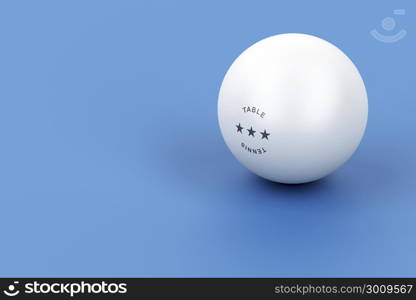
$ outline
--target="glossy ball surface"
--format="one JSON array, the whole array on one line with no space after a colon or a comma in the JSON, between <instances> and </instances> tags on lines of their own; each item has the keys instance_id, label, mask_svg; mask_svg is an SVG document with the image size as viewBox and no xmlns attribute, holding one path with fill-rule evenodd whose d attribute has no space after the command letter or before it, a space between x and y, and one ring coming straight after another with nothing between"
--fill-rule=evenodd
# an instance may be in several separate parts
<instances>
[{"instance_id":1,"label":"glossy ball surface","mask_svg":"<svg viewBox=\"0 0 416 300\"><path fill-rule=\"evenodd\" d=\"M368 111L367 96L365 86L359 72L350 59L340 50L330 43L314 36L302 34L282 34L267 38L256 43L243 52L233 63L227 72L220 88L218 104L218 115L221 132L227 145L233 154L243 165L256 174L269 180L284 183L304 183L319 179L331 173L349 159L359 145L366 127Z\"/></svg>"}]
</instances>

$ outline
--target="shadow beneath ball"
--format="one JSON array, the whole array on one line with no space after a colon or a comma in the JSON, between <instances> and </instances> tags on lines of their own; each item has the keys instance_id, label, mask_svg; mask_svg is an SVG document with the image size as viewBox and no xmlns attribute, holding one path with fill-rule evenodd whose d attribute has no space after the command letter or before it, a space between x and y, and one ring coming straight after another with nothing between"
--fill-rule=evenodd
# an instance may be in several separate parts
<instances>
[{"instance_id":1,"label":"shadow beneath ball","mask_svg":"<svg viewBox=\"0 0 416 300\"><path fill-rule=\"evenodd\" d=\"M255 175L250 175L250 180L256 189L260 189L267 193L272 193L276 195L282 194L295 196L307 194L314 195L322 193L326 193L330 190L332 190L332 184L333 179L331 175L312 182L297 184L289 184L274 182L260 177Z\"/></svg>"}]
</instances>

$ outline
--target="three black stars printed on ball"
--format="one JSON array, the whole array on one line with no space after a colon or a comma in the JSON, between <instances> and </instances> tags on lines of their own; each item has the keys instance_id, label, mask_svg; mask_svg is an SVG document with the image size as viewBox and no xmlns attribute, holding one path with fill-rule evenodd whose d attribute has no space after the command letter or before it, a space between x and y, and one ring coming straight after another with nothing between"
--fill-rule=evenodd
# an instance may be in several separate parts
<instances>
[{"instance_id":1,"label":"three black stars printed on ball","mask_svg":"<svg viewBox=\"0 0 416 300\"><path fill-rule=\"evenodd\" d=\"M256 132L251 126L250 129L245 129L248 131L248 135L251 136L255 137L255 134ZM270 133L267 133L265 129L264 131L259 133L262 135L262 139L267 139L268 141L268 135L269 137ZM237 130L238 133L239 131L242 135L244 127L242 127L240 123L237 126L236 124Z\"/></svg>"}]
</instances>

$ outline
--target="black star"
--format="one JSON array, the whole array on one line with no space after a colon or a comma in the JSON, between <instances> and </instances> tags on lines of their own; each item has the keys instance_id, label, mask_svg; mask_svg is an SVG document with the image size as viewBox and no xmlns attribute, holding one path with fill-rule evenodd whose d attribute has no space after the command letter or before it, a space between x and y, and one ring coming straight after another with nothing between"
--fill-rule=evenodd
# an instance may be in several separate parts
<instances>
[{"instance_id":1,"label":"black star","mask_svg":"<svg viewBox=\"0 0 416 300\"><path fill-rule=\"evenodd\" d=\"M242 132L243 126L242 128L239 122L239 124L235 126L237 127L237 132L243 133Z\"/></svg>"},{"instance_id":2,"label":"black star","mask_svg":"<svg viewBox=\"0 0 416 300\"><path fill-rule=\"evenodd\" d=\"M264 132L260 132L262 136L262 139L266 138L268 141L268 135L269 137L270 133L267 133L265 129Z\"/></svg>"},{"instance_id":3,"label":"black star","mask_svg":"<svg viewBox=\"0 0 416 300\"><path fill-rule=\"evenodd\" d=\"M247 129L249 133L249 136L253 136L254 138L254 133L257 132L253 130L252 127L249 129Z\"/></svg>"}]
</instances>

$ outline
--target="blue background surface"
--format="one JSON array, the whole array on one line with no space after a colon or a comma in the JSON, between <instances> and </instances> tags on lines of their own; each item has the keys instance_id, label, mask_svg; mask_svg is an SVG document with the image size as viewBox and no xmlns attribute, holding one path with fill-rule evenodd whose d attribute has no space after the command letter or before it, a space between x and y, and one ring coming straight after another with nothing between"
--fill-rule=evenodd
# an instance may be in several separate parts
<instances>
[{"instance_id":1,"label":"blue background surface","mask_svg":"<svg viewBox=\"0 0 416 300\"><path fill-rule=\"evenodd\" d=\"M415 55L416 3L411 1L151 1L2 1L0 5L0 207L0 276L347 276L416 276L416 180ZM369 97L369 124L361 146L349 162L326 179L311 184L292 186L270 183L251 174L234 159L224 144L218 128L216 110L218 91L225 72L236 57L251 44L270 35L287 32L301 32L320 36L342 49L354 62L363 76ZM409 34L398 43L386 44L371 38L369 31L375 28L384 33L379 21L390 15L397 21L396 33L402 27ZM394 16L392 10L406 8L406 16Z\"/></svg>"}]
</instances>

